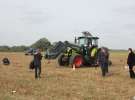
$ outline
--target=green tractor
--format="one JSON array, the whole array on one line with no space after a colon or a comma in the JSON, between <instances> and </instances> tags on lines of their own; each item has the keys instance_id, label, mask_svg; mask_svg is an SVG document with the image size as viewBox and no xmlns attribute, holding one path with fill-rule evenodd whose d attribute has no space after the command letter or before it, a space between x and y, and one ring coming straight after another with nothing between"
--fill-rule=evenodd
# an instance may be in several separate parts
<instances>
[{"instance_id":1,"label":"green tractor","mask_svg":"<svg viewBox=\"0 0 135 100\"><path fill-rule=\"evenodd\" d=\"M54 59L58 57L58 64L61 66L66 66L70 65L73 66L73 65L77 68L78 68L85 65L86 66L97 66L97 61L98 45L98 39L99 39L98 37L94 37L88 32L82 32L83 36L81 36L77 38L76 37L74 43L69 43L68 41L62 42L60 41L55 44L52 48L45 53L45 57L49 59Z\"/></svg>"}]
</instances>

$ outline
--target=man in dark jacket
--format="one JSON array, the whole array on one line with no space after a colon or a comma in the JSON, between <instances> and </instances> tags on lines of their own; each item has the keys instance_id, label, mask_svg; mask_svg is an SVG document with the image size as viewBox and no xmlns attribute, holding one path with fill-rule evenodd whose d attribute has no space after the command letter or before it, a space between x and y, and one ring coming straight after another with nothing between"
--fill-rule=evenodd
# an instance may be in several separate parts
<instances>
[{"instance_id":1,"label":"man in dark jacket","mask_svg":"<svg viewBox=\"0 0 135 100\"><path fill-rule=\"evenodd\" d=\"M35 76L36 80L38 78L40 78L41 70L41 64L42 56L40 50L41 49L37 49L36 53L34 53L34 62L35 72Z\"/></svg>"},{"instance_id":2,"label":"man in dark jacket","mask_svg":"<svg viewBox=\"0 0 135 100\"><path fill-rule=\"evenodd\" d=\"M101 48L98 54L98 62L101 68L103 78L106 74L107 72L108 74L108 63L109 55L107 49L103 48Z\"/></svg>"},{"instance_id":3,"label":"man in dark jacket","mask_svg":"<svg viewBox=\"0 0 135 100\"><path fill-rule=\"evenodd\" d=\"M135 78L135 74L133 70L133 66L135 65L135 55L131 48L128 49L129 53L128 56L127 63L129 67L130 78Z\"/></svg>"}]
</instances>

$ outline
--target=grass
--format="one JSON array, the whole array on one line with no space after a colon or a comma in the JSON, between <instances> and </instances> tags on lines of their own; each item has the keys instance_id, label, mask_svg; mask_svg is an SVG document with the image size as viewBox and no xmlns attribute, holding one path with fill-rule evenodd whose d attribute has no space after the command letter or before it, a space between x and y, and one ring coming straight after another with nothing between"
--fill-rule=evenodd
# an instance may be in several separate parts
<instances>
[{"instance_id":1,"label":"grass","mask_svg":"<svg viewBox=\"0 0 135 100\"><path fill-rule=\"evenodd\" d=\"M1 61L3 57L9 57L11 61L11 65L7 66L4 66L1 62L0 67L1 71L0 72L0 100L132 100L133 96L135 96L135 80L129 78L128 70L123 67L126 65L126 61L127 53L125 52L117 53L119 52L111 52L110 59L112 60L113 64L110 68L109 66L110 76L103 78L101 74L100 68L90 68L88 67L76 69L74 72L71 67L59 67L56 60L52 60L50 64L47 64L47 61L43 59L42 62L42 70L41 79L39 80L35 80L34 77L34 71L31 71L28 69L29 63L32 59L32 56L26 56L22 53L0 53L0 61ZM16 93L11 92L16 90Z\"/></svg>"}]
</instances>

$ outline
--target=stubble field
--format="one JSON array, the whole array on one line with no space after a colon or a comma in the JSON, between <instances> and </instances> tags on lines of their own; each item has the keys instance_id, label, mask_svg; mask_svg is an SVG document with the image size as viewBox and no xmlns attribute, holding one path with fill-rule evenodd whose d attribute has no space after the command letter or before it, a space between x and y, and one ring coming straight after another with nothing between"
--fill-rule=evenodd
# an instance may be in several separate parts
<instances>
[{"instance_id":1,"label":"stubble field","mask_svg":"<svg viewBox=\"0 0 135 100\"><path fill-rule=\"evenodd\" d=\"M101 75L101 72L100 67L96 68L92 67L87 67L81 68L74 70L73 71L71 67L59 67L56 60L52 60L50 64L47 64L47 60L43 59L42 60L42 70L41 79L39 80L35 80L34 75L34 70L29 70L29 65L30 61L34 58L31 56L25 56L24 53L0 53L0 61L2 62L2 58L7 57L10 59L11 63L8 67L4 65L0 62L0 96L0 100L132 100L135 95L135 79L130 79L129 76L128 69L123 68L126 64L127 53L125 52L114 52L110 54L110 58L113 64L109 69L109 75L103 78Z\"/></svg>"}]
</instances>

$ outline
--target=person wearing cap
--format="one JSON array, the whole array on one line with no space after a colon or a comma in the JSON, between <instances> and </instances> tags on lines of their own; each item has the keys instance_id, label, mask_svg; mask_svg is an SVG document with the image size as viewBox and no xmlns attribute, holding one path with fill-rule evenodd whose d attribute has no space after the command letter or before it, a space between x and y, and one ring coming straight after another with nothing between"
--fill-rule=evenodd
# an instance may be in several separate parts
<instances>
[{"instance_id":1,"label":"person wearing cap","mask_svg":"<svg viewBox=\"0 0 135 100\"><path fill-rule=\"evenodd\" d=\"M101 68L103 78L108 72L108 64L109 56L107 52L108 51L104 49L106 48L100 48L100 50L98 54L98 60L97 58L98 64L99 64Z\"/></svg>"},{"instance_id":2,"label":"person wearing cap","mask_svg":"<svg viewBox=\"0 0 135 100\"><path fill-rule=\"evenodd\" d=\"M128 50L129 52L127 60L127 65L129 66L129 70L130 78L135 78L135 74L133 70L133 66L135 65L135 55L133 51L132 52L132 48L129 48Z\"/></svg>"},{"instance_id":3,"label":"person wearing cap","mask_svg":"<svg viewBox=\"0 0 135 100\"><path fill-rule=\"evenodd\" d=\"M40 78L41 70L41 63L42 57L40 49L39 50L38 48L34 54L34 60L35 74L35 79L36 79Z\"/></svg>"}]
</instances>

